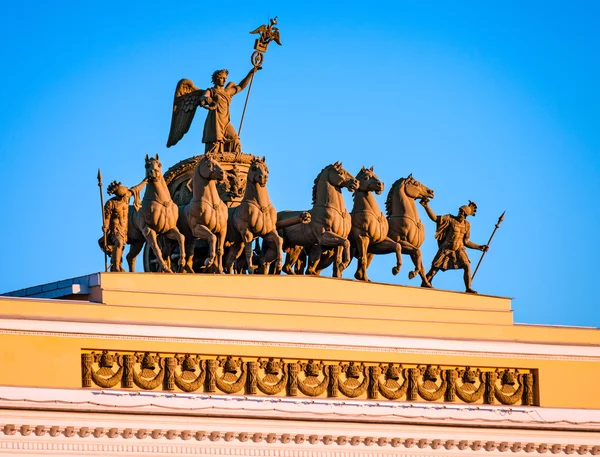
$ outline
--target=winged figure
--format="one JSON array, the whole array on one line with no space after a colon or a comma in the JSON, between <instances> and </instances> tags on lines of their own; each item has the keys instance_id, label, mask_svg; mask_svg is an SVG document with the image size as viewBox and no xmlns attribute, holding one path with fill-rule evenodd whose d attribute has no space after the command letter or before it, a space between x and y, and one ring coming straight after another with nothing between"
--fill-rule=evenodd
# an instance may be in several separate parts
<instances>
[{"instance_id":1,"label":"winged figure","mask_svg":"<svg viewBox=\"0 0 600 457\"><path fill-rule=\"evenodd\" d=\"M213 87L204 90L197 88L191 80L187 79L180 80L176 87L174 98L171 125L167 144L167 148L175 145L189 130L198 106L205 108L209 111L205 122L202 142L205 143L205 152L221 152L226 151L241 152L241 144L238 136L230 121L230 105L232 97L244 89L250 81L253 75L259 68L254 67L242 81L238 84L231 82L225 85L228 74L226 69L215 71L212 76Z\"/></svg>"}]
</instances>

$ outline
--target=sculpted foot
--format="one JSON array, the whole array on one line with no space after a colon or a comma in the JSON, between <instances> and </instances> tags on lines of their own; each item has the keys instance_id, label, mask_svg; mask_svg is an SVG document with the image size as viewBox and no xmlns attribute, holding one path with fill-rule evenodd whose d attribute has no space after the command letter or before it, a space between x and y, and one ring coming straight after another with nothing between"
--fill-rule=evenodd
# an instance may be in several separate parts
<instances>
[{"instance_id":1,"label":"sculpted foot","mask_svg":"<svg viewBox=\"0 0 600 457\"><path fill-rule=\"evenodd\" d=\"M478 294L478 292L470 288L467 288L465 292L468 293L474 294Z\"/></svg>"},{"instance_id":2,"label":"sculpted foot","mask_svg":"<svg viewBox=\"0 0 600 457\"><path fill-rule=\"evenodd\" d=\"M431 283L427 281L422 281L421 286L421 287L426 288L432 288L433 290L433 287Z\"/></svg>"},{"instance_id":3,"label":"sculpted foot","mask_svg":"<svg viewBox=\"0 0 600 457\"><path fill-rule=\"evenodd\" d=\"M214 260L214 256L211 258L207 258L204 263L205 268L209 268L213 264Z\"/></svg>"},{"instance_id":4,"label":"sculpted foot","mask_svg":"<svg viewBox=\"0 0 600 457\"><path fill-rule=\"evenodd\" d=\"M408 273L408 279L411 280L415 278L418 274L418 272L417 270L413 270Z\"/></svg>"},{"instance_id":5,"label":"sculpted foot","mask_svg":"<svg viewBox=\"0 0 600 457\"><path fill-rule=\"evenodd\" d=\"M392 273L394 276L398 274L400 271L401 266L394 266L392 269ZM409 274L409 279L413 279L411 278L410 277L410 272Z\"/></svg>"}]
</instances>

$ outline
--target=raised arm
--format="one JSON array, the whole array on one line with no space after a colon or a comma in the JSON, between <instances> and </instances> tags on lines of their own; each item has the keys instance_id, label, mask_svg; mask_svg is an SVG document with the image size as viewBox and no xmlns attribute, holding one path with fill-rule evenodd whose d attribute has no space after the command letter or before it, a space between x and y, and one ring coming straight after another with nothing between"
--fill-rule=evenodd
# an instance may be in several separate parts
<instances>
[{"instance_id":1,"label":"raised arm","mask_svg":"<svg viewBox=\"0 0 600 457\"><path fill-rule=\"evenodd\" d=\"M131 187L130 190L132 192L138 192L142 190L146 185L148 181L147 182L147 178L144 179L144 180L135 186Z\"/></svg>"},{"instance_id":2,"label":"raised arm","mask_svg":"<svg viewBox=\"0 0 600 457\"><path fill-rule=\"evenodd\" d=\"M428 205L428 200L426 199L422 199L421 198L420 203L425 209L428 216L432 221L437 222L437 216Z\"/></svg>"},{"instance_id":3,"label":"raised arm","mask_svg":"<svg viewBox=\"0 0 600 457\"><path fill-rule=\"evenodd\" d=\"M253 67L249 72L246 77L242 79L238 85L232 85L225 88L225 89L230 95L234 95L239 92L246 88L255 72L263 68L261 67Z\"/></svg>"}]
</instances>

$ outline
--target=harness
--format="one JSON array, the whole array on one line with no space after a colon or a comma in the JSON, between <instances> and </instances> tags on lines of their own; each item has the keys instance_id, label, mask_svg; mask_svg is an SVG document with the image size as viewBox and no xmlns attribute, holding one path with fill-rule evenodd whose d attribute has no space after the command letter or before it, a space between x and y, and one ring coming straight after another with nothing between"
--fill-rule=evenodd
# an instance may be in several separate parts
<instances>
[{"instance_id":1,"label":"harness","mask_svg":"<svg viewBox=\"0 0 600 457\"><path fill-rule=\"evenodd\" d=\"M252 200L246 200L246 203L250 204L254 206L260 210L263 214L266 214L269 209L272 208L272 204L270 203L266 206L262 206L260 205L256 202Z\"/></svg>"},{"instance_id":2,"label":"harness","mask_svg":"<svg viewBox=\"0 0 600 457\"><path fill-rule=\"evenodd\" d=\"M144 197L143 200L144 201L152 201L157 203L167 208L169 204L173 202L171 198L167 201L163 202L159 201L154 198L148 198Z\"/></svg>"},{"instance_id":3,"label":"harness","mask_svg":"<svg viewBox=\"0 0 600 457\"><path fill-rule=\"evenodd\" d=\"M218 201L218 202L213 203L208 200L204 199L193 199L189 202L191 203L195 203L200 202L202 205L202 203L206 203L209 207L211 207L215 210L217 210L219 207L221 202Z\"/></svg>"}]
</instances>

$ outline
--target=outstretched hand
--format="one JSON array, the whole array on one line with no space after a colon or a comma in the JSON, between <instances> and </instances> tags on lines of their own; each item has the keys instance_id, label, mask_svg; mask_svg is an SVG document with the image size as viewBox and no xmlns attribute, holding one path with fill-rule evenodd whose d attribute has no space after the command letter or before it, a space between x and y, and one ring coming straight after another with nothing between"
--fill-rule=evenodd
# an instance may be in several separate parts
<instances>
[{"instance_id":1,"label":"outstretched hand","mask_svg":"<svg viewBox=\"0 0 600 457\"><path fill-rule=\"evenodd\" d=\"M419 202L423 207L427 207L428 205L429 199L425 197L424 197L420 199Z\"/></svg>"},{"instance_id":2,"label":"outstretched hand","mask_svg":"<svg viewBox=\"0 0 600 457\"><path fill-rule=\"evenodd\" d=\"M482 245L480 248L481 251L485 253L486 252L489 250L489 246L487 245Z\"/></svg>"}]
</instances>

